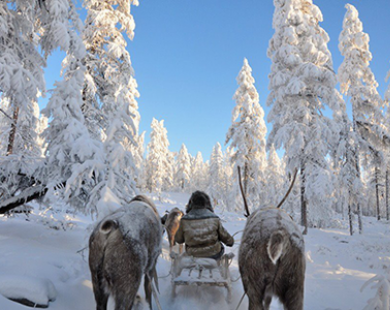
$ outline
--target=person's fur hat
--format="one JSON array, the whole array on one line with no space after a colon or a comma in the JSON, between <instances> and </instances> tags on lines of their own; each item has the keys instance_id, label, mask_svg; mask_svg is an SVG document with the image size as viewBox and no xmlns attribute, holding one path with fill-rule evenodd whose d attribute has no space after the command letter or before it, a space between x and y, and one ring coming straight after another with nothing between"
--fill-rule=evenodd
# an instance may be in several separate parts
<instances>
[{"instance_id":1,"label":"person's fur hat","mask_svg":"<svg viewBox=\"0 0 390 310\"><path fill-rule=\"evenodd\" d=\"M205 192L199 191L195 191L191 196L189 201L186 207L186 213L190 212L193 209L207 209L211 211L212 212L214 212L213 208L211 204L211 201L209 197Z\"/></svg>"}]
</instances>

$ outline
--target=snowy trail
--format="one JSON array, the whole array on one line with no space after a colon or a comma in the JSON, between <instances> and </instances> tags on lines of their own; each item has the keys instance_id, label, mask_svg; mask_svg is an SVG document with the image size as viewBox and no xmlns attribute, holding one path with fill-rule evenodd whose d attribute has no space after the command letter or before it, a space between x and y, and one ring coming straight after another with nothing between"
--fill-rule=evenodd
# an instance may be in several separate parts
<instances>
[{"instance_id":1,"label":"snowy trail","mask_svg":"<svg viewBox=\"0 0 390 310\"><path fill-rule=\"evenodd\" d=\"M18 277L23 276L49 279L54 285L57 291L57 299L49 305L50 310L89 310L95 308L94 300L87 261L87 251L83 251L84 257L76 252L86 245L90 230L88 228L93 221L88 217L73 218L67 222L70 227L65 232L54 218L44 217L33 213L27 222L25 216L20 215L12 219L0 217L0 280L5 277ZM383 274L386 267L390 266L390 225L386 222L377 223L374 218L365 218L365 235L349 237L347 230L335 229L319 230L311 229L305 239L307 264L305 290L305 310L358 310L363 309L368 299L376 293L368 288L361 293L360 289L364 282L376 274ZM157 270L160 277L160 302L164 310L179 310L183 309L200 310L208 309L213 310L229 309L225 300L226 290L221 288L203 288L181 287L177 290L178 296L173 303L170 297L171 289L170 276L163 278L169 274L170 262L168 255L168 242L164 235L164 251L158 262ZM217 208L216 213L222 218L224 227L232 234L244 228L246 220L242 214L223 212ZM190 195L180 194L167 194L162 203L156 201L160 215L174 207L184 209ZM0 294L0 310L14 310L31 309L5 299ZM233 283L233 307L235 308L243 292L242 284L239 280ZM232 249L236 256L231 266L232 279L239 278L237 256L239 242ZM270 309L275 310L283 309L275 299ZM245 297L240 309L247 309L247 299ZM241 234L237 234L236 241L241 238ZM58 226L58 230L49 227ZM139 292L143 296L143 288ZM47 224L42 224L43 219Z\"/></svg>"}]
</instances>

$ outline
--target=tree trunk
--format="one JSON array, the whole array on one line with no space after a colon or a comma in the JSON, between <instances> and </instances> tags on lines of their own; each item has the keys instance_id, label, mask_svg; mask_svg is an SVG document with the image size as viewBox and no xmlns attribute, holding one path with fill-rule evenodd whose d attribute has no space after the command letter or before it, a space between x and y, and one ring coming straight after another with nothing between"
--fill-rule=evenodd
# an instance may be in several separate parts
<instances>
[{"instance_id":1,"label":"tree trunk","mask_svg":"<svg viewBox=\"0 0 390 310\"><path fill-rule=\"evenodd\" d=\"M377 220L379 221L381 219L380 212L379 193L379 169L377 164L375 167L375 180L376 196L376 200Z\"/></svg>"},{"instance_id":2,"label":"tree trunk","mask_svg":"<svg viewBox=\"0 0 390 310\"><path fill-rule=\"evenodd\" d=\"M353 227L353 216L351 199L352 195L351 196L352 188L351 176L352 177L351 175L349 179L348 177L348 185L347 183L348 189L348 215L350 230L350 235L352 236L354 232ZM346 161L345 165L350 165L351 161L350 154L351 147L349 143L348 142L347 149L345 155ZM344 208L344 202L343 204L343 210ZM344 216L344 211L343 213L343 218Z\"/></svg>"},{"instance_id":3,"label":"tree trunk","mask_svg":"<svg viewBox=\"0 0 390 310\"><path fill-rule=\"evenodd\" d=\"M358 200L357 205L358 225L359 230L359 234L362 234L363 232L362 217L362 212L360 203ZM357 145L354 149L354 155L356 170L357 176L360 180L360 168L358 152L358 148ZM356 130L357 126L356 125L356 121L354 113L354 106L352 106L353 112L353 131L357 134L358 134Z\"/></svg>"},{"instance_id":4,"label":"tree trunk","mask_svg":"<svg viewBox=\"0 0 390 310\"><path fill-rule=\"evenodd\" d=\"M387 167L386 172L386 218L388 222L390 220L390 216L389 199L389 170Z\"/></svg>"},{"instance_id":5,"label":"tree trunk","mask_svg":"<svg viewBox=\"0 0 390 310\"><path fill-rule=\"evenodd\" d=\"M302 161L301 168L301 213L301 224L304 228L304 230L303 234L306 235L307 233L307 207L305 195L305 165Z\"/></svg>"},{"instance_id":6,"label":"tree trunk","mask_svg":"<svg viewBox=\"0 0 390 310\"><path fill-rule=\"evenodd\" d=\"M349 197L348 198L348 214L350 230L350 235L352 236L354 232L353 229L353 220L352 215L353 217L351 204L350 200L351 200L350 196L351 198L350 190L348 190Z\"/></svg>"},{"instance_id":7,"label":"tree trunk","mask_svg":"<svg viewBox=\"0 0 390 310\"><path fill-rule=\"evenodd\" d=\"M13 117L13 121L11 124L11 130L9 136L7 150L6 154L7 156L13 154L14 148L14 144L16 132L16 127L18 119L19 113L19 107L15 107L14 110Z\"/></svg>"}]
</instances>

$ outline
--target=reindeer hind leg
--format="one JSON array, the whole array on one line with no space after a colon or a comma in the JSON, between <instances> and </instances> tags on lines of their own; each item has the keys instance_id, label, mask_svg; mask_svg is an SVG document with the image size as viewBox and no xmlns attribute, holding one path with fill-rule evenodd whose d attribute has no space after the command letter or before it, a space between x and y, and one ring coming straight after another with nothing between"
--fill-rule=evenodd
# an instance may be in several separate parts
<instances>
[{"instance_id":1,"label":"reindeer hind leg","mask_svg":"<svg viewBox=\"0 0 390 310\"><path fill-rule=\"evenodd\" d=\"M152 275L145 274L144 280L144 284L145 296L147 302L150 308L150 310L152 310Z\"/></svg>"},{"instance_id":2,"label":"reindeer hind leg","mask_svg":"<svg viewBox=\"0 0 390 310\"><path fill-rule=\"evenodd\" d=\"M94 270L94 272L92 272L92 278L93 290L96 303L96 309L99 310L106 310L109 297L109 295L106 290L103 283L103 279L101 275L101 271Z\"/></svg>"},{"instance_id":3,"label":"reindeer hind leg","mask_svg":"<svg viewBox=\"0 0 390 310\"><path fill-rule=\"evenodd\" d=\"M289 288L281 300L283 304L285 310L303 310L303 292L295 287L293 288Z\"/></svg>"},{"instance_id":4,"label":"reindeer hind leg","mask_svg":"<svg viewBox=\"0 0 390 310\"><path fill-rule=\"evenodd\" d=\"M264 293L262 290L259 293L256 289L250 288L249 288L245 290L249 300L249 305L248 309L251 310L266 310L268 309L263 307Z\"/></svg>"}]
</instances>

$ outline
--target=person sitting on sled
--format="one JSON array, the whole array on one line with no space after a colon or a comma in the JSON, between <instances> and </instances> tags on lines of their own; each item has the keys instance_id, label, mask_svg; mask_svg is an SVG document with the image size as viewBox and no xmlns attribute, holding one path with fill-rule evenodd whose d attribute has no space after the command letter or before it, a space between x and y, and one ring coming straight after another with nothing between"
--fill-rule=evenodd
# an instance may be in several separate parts
<instances>
[{"instance_id":1,"label":"person sitting on sled","mask_svg":"<svg viewBox=\"0 0 390 310\"><path fill-rule=\"evenodd\" d=\"M222 225L220 218L214 213L209 196L205 193L201 191L197 191L192 194L186 208L186 214L182 217L179 228L175 236L175 241L180 244L185 243L185 247L187 255L206 258L220 259L224 253L224 247L222 243L230 247L234 245L234 239L226 230Z\"/></svg>"}]
</instances>

